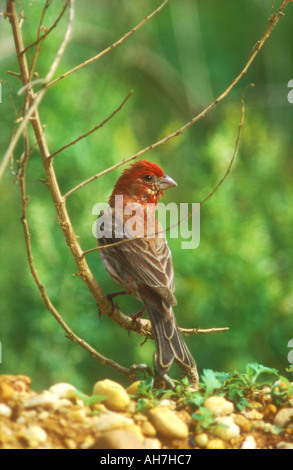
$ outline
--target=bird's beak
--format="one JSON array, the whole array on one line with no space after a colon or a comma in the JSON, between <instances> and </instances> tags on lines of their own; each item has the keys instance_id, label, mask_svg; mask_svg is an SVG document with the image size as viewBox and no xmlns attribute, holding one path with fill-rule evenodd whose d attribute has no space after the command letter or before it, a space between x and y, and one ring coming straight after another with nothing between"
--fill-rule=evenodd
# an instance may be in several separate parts
<instances>
[{"instance_id":1,"label":"bird's beak","mask_svg":"<svg viewBox=\"0 0 293 470\"><path fill-rule=\"evenodd\" d=\"M159 182L159 186L161 190L165 190L170 188L178 186L176 182L169 176L167 175L163 175L165 176L161 178Z\"/></svg>"}]
</instances>

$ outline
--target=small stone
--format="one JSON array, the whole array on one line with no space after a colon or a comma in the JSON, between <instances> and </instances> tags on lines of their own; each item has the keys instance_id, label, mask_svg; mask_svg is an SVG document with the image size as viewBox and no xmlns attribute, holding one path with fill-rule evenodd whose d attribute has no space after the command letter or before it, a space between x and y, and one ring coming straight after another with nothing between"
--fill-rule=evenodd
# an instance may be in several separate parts
<instances>
[{"instance_id":1,"label":"small stone","mask_svg":"<svg viewBox=\"0 0 293 470\"><path fill-rule=\"evenodd\" d=\"M111 430L113 431L108 431L99 436L95 442L91 447L91 449L144 449L144 443L138 438L136 434L129 430Z\"/></svg>"},{"instance_id":2,"label":"small stone","mask_svg":"<svg viewBox=\"0 0 293 470\"><path fill-rule=\"evenodd\" d=\"M148 417L156 429L158 433L164 437L171 439L183 439L188 437L188 428L186 424L178 417L174 411L170 410L164 406L152 408L148 413Z\"/></svg>"},{"instance_id":3,"label":"small stone","mask_svg":"<svg viewBox=\"0 0 293 470\"><path fill-rule=\"evenodd\" d=\"M102 395L106 397L104 402L106 406L114 410L124 411L129 407L130 403L130 398L126 390L119 384L115 382L108 379L104 379L106 380L99 381L94 385L92 395Z\"/></svg>"},{"instance_id":4,"label":"small stone","mask_svg":"<svg viewBox=\"0 0 293 470\"><path fill-rule=\"evenodd\" d=\"M261 431L265 433L276 434L277 434L277 431L275 427L271 423L265 422L261 420L254 420L252 421L251 422L252 428L255 430Z\"/></svg>"},{"instance_id":5,"label":"small stone","mask_svg":"<svg viewBox=\"0 0 293 470\"><path fill-rule=\"evenodd\" d=\"M159 440L158 439L148 438L144 440L144 448L147 449L161 449L161 444Z\"/></svg>"},{"instance_id":6,"label":"small stone","mask_svg":"<svg viewBox=\"0 0 293 470\"><path fill-rule=\"evenodd\" d=\"M157 434L155 427L148 421L144 421L146 422L142 422L141 426L141 430L144 435L147 436L153 437L154 436Z\"/></svg>"},{"instance_id":7,"label":"small stone","mask_svg":"<svg viewBox=\"0 0 293 470\"><path fill-rule=\"evenodd\" d=\"M274 419L274 424L279 427L282 428L286 427L292 420L293 423L293 408L283 408L277 413Z\"/></svg>"},{"instance_id":8,"label":"small stone","mask_svg":"<svg viewBox=\"0 0 293 470\"><path fill-rule=\"evenodd\" d=\"M208 442L208 435L205 433L202 433L194 435L194 440L197 445L202 448L206 447L206 446Z\"/></svg>"},{"instance_id":9,"label":"small stone","mask_svg":"<svg viewBox=\"0 0 293 470\"><path fill-rule=\"evenodd\" d=\"M253 409L249 411L247 411L246 415L249 420L261 420L263 418L263 414L256 410L257 409Z\"/></svg>"},{"instance_id":10,"label":"small stone","mask_svg":"<svg viewBox=\"0 0 293 470\"><path fill-rule=\"evenodd\" d=\"M0 397L1 395L2 386L4 385L4 389L5 389L5 385L7 385L14 391L12 392L24 393L28 392L30 384L31 384L31 380L28 376L22 375L16 375L2 374L4 375L0 375Z\"/></svg>"},{"instance_id":11,"label":"small stone","mask_svg":"<svg viewBox=\"0 0 293 470\"><path fill-rule=\"evenodd\" d=\"M288 442L282 442L284 441L280 442L276 445L277 449L293 449L293 444Z\"/></svg>"},{"instance_id":12,"label":"small stone","mask_svg":"<svg viewBox=\"0 0 293 470\"><path fill-rule=\"evenodd\" d=\"M215 449L225 449L225 443L220 439L211 439L207 444L205 448L208 449L212 450Z\"/></svg>"},{"instance_id":13,"label":"small stone","mask_svg":"<svg viewBox=\"0 0 293 470\"><path fill-rule=\"evenodd\" d=\"M112 430L120 429L124 430L128 430L137 435L139 439L143 440L144 437L141 430L139 426L137 425L129 418L114 412L108 412L100 417L95 425L95 430L101 432L106 432Z\"/></svg>"},{"instance_id":14,"label":"small stone","mask_svg":"<svg viewBox=\"0 0 293 470\"><path fill-rule=\"evenodd\" d=\"M117 413L112 412L108 412L99 417L95 426L95 430L101 432L109 431L110 430L122 428L126 428L133 425L133 421L131 419Z\"/></svg>"},{"instance_id":15,"label":"small stone","mask_svg":"<svg viewBox=\"0 0 293 470\"><path fill-rule=\"evenodd\" d=\"M94 445L95 441L95 439L91 436L86 436L85 440L80 446L81 449L88 449Z\"/></svg>"},{"instance_id":16,"label":"small stone","mask_svg":"<svg viewBox=\"0 0 293 470\"><path fill-rule=\"evenodd\" d=\"M136 381L132 383L126 390L129 395L139 395L139 393L138 388L140 384L143 381Z\"/></svg>"},{"instance_id":17,"label":"small stone","mask_svg":"<svg viewBox=\"0 0 293 470\"><path fill-rule=\"evenodd\" d=\"M211 433L215 436L225 440L229 440L233 438L238 437L240 434L240 430L239 426L235 424L233 418L228 416L220 416L216 418L217 424Z\"/></svg>"},{"instance_id":18,"label":"small stone","mask_svg":"<svg viewBox=\"0 0 293 470\"><path fill-rule=\"evenodd\" d=\"M242 444L241 449L245 449L250 450L256 449L256 443L254 437L251 435L247 435Z\"/></svg>"},{"instance_id":19,"label":"small stone","mask_svg":"<svg viewBox=\"0 0 293 470\"><path fill-rule=\"evenodd\" d=\"M47 440L47 434L43 429L36 425L32 425L27 428L22 430L18 435L18 437L20 437L26 440L31 447L36 446L43 443Z\"/></svg>"},{"instance_id":20,"label":"small stone","mask_svg":"<svg viewBox=\"0 0 293 470\"><path fill-rule=\"evenodd\" d=\"M42 394L34 396L28 399L24 402L24 407L27 408L38 408L36 407L52 409L56 407L59 401L57 396L45 390Z\"/></svg>"},{"instance_id":21,"label":"small stone","mask_svg":"<svg viewBox=\"0 0 293 470\"><path fill-rule=\"evenodd\" d=\"M233 413L234 409L234 407L233 403L220 396L211 396L205 400L204 406L207 408L216 415L220 416L224 416Z\"/></svg>"},{"instance_id":22,"label":"small stone","mask_svg":"<svg viewBox=\"0 0 293 470\"><path fill-rule=\"evenodd\" d=\"M273 404L269 404L264 408L263 413L264 418L268 420L272 420L276 414L277 412L277 407Z\"/></svg>"},{"instance_id":23,"label":"small stone","mask_svg":"<svg viewBox=\"0 0 293 470\"><path fill-rule=\"evenodd\" d=\"M68 439L64 439L64 443L67 449L76 449L77 446L76 445L75 441L73 439L67 438Z\"/></svg>"},{"instance_id":24,"label":"small stone","mask_svg":"<svg viewBox=\"0 0 293 470\"><path fill-rule=\"evenodd\" d=\"M12 413L12 411L10 407L5 404L1 403L0 404L0 416L2 416L10 418L10 417Z\"/></svg>"},{"instance_id":25,"label":"small stone","mask_svg":"<svg viewBox=\"0 0 293 470\"><path fill-rule=\"evenodd\" d=\"M76 396L74 393L75 389L76 388L72 385L68 383L56 383L49 388L49 392L59 397L60 398L71 398Z\"/></svg>"},{"instance_id":26,"label":"small stone","mask_svg":"<svg viewBox=\"0 0 293 470\"><path fill-rule=\"evenodd\" d=\"M1 402L5 402L9 401L12 396L15 392L11 385L5 382L4 383L0 383L0 400Z\"/></svg>"},{"instance_id":27,"label":"small stone","mask_svg":"<svg viewBox=\"0 0 293 470\"><path fill-rule=\"evenodd\" d=\"M47 411L41 411L38 415L38 420L46 420L49 416L49 412Z\"/></svg>"},{"instance_id":28,"label":"small stone","mask_svg":"<svg viewBox=\"0 0 293 470\"><path fill-rule=\"evenodd\" d=\"M136 422L148 421L147 420L147 419L146 415L145 415L141 413L136 413L133 417Z\"/></svg>"},{"instance_id":29,"label":"small stone","mask_svg":"<svg viewBox=\"0 0 293 470\"><path fill-rule=\"evenodd\" d=\"M242 415L238 414L233 416L234 423L239 426L242 431L245 432L249 432L251 429L251 424L249 420Z\"/></svg>"},{"instance_id":30,"label":"small stone","mask_svg":"<svg viewBox=\"0 0 293 470\"><path fill-rule=\"evenodd\" d=\"M164 399L160 401L157 406L166 407L171 408L169 409L174 409L176 407L176 403L173 401L168 399Z\"/></svg>"},{"instance_id":31,"label":"small stone","mask_svg":"<svg viewBox=\"0 0 293 470\"><path fill-rule=\"evenodd\" d=\"M70 415L69 413L70 419L75 420L81 422L85 421L87 415L86 410L87 409L81 408L79 409L74 409L72 412L70 409Z\"/></svg>"}]
</instances>

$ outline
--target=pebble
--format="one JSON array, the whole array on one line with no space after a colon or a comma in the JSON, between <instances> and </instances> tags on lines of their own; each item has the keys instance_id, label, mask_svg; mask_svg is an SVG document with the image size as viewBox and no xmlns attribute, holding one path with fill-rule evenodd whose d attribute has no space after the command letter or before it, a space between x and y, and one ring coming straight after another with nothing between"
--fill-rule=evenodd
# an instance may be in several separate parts
<instances>
[{"instance_id":1,"label":"pebble","mask_svg":"<svg viewBox=\"0 0 293 470\"><path fill-rule=\"evenodd\" d=\"M170 410L167 407L162 406L151 409L148 413L148 416L151 422L154 426L159 434L164 437L171 439L183 439L188 437L189 431L187 425L178 417L174 411Z\"/></svg>"},{"instance_id":2,"label":"pebble","mask_svg":"<svg viewBox=\"0 0 293 470\"><path fill-rule=\"evenodd\" d=\"M8 402L15 392L11 385L7 383L3 382L5 383L0 383L0 401L2 402Z\"/></svg>"},{"instance_id":3,"label":"pebble","mask_svg":"<svg viewBox=\"0 0 293 470\"><path fill-rule=\"evenodd\" d=\"M12 412L11 408L5 404L1 403L0 404L0 416L4 416L9 418L11 416Z\"/></svg>"},{"instance_id":4,"label":"pebble","mask_svg":"<svg viewBox=\"0 0 293 470\"><path fill-rule=\"evenodd\" d=\"M292 420L293 423L293 408L283 408L277 413L274 419L274 424L279 427L282 428L286 427Z\"/></svg>"},{"instance_id":5,"label":"pebble","mask_svg":"<svg viewBox=\"0 0 293 470\"><path fill-rule=\"evenodd\" d=\"M250 450L256 449L256 443L254 437L251 435L247 435L242 444L241 449Z\"/></svg>"},{"instance_id":6,"label":"pebble","mask_svg":"<svg viewBox=\"0 0 293 470\"><path fill-rule=\"evenodd\" d=\"M285 442L281 441L283 442L279 442L276 447L278 448L276 449L293 449L293 443Z\"/></svg>"},{"instance_id":7,"label":"pebble","mask_svg":"<svg viewBox=\"0 0 293 470\"><path fill-rule=\"evenodd\" d=\"M74 393L75 389L76 388L72 385L68 383L56 383L48 389L49 392L55 395L60 398L71 398L76 396Z\"/></svg>"},{"instance_id":8,"label":"pebble","mask_svg":"<svg viewBox=\"0 0 293 470\"><path fill-rule=\"evenodd\" d=\"M146 438L144 441L144 445L145 449L152 449L156 450L157 449L161 449L161 444L159 440L158 439L150 438Z\"/></svg>"},{"instance_id":9,"label":"pebble","mask_svg":"<svg viewBox=\"0 0 293 470\"><path fill-rule=\"evenodd\" d=\"M99 436L95 442L91 447L91 449L141 449L145 448L142 440L140 440L136 434L129 430L114 430L105 432L100 436Z\"/></svg>"},{"instance_id":10,"label":"pebble","mask_svg":"<svg viewBox=\"0 0 293 470\"><path fill-rule=\"evenodd\" d=\"M238 425L243 432L249 432L251 429L251 422L241 414L238 414L233 416L234 423Z\"/></svg>"},{"instance_id":11,"label":"pebble","mask_svg":"<svg viewBox=\"0 0 293 470\"><path fill-rule=\"evenodd\" d=\"M265 419L268 420L272 420L276 414L277 412L277 408L274 404L270 403L264 409L263 414Z\"/></svg>"},{"instance_id":12,"label":"pebble","mask_svg":"<svg viewBox=\"0 0 293 470\"><path fill-rule=\"evenodd\" d=\"M234 421L232 417L228 416L218 416L220 417L216 417L216 419L217 423L218 423L212 431L213 435L222 439L227 440L237 437L240 435L240 429L238 425L234 423Z\"/></svg>"},{"instance_id":13,"label":"pebble","mask_svg":"<svg viewBox=\"0 0 293 470\"><path fill-rule=\"evenodd\" d=\"M155 428L149 421L145 421L144 423L143 421L141 425L140 425L142 433L146 436L152 437L156 436L157 433Z\"/></svg>"},{"instance_id":14,"label":"pebble","mask_svg":"<svg viewBox=\"0 0 293 470\"><path fill-rule=\"evenodd\" d=\"M194 435L194 440L197 445L202 448L206 447L206 446L208 442L208 435L205 433L202 433Z\"/></svg>"},{"instance_id":15,"label":"pebble","mask_svg":"<svg viewBox=\"0 0 293 470\"><path fill-rule=\"evenodd\" d=\"M141 430L139 426L134 423L132 419L129 418L114 412L108 412L99 417L97 421L95 426L95 430L99 432L105 432L118 429L129 430L135 434L142 439L143 435Z\"/></svg>"},{"instance_id":16,"label":"pebble","mask_svg":"<svg viewBox=\"0 0 293 470\"><path fill-rule=\"evenodd\" d=\"M40 427L36 425L32 425L27 428L23 429L18 435L18 437L25 439L29 445L34 446L36 446L41 443L41 444L46 442L47 438L47 433Z\"/></svg>"},{"instance_id":17,"label":"pebble","mask_svg":"<svg viewBox=\"0 0 293 470\"><path fill-rule=\"evenodd\" d=\"M14 375L4 374L0 376L0 402L8 402L16 393L24 395L28 392L31 381L29 377L22 375Z\"/></svg>"},{"instance_id":18,"label":"pebble","mask_svg":"<svg viewBox=\"0 0 293 470\"><path fill-rule=\"evenodd\" d=\"M256 410L257 409L253 409L251 410L246 412L246 417L250 420L261 420L263 418L263 414Z\"/></svg>"},{"instance_id":19,"label":"pebble","mask_svg":"<svg viewBox=\"0 0 293 470\"><path fill-rule=\"evenodd\" d=\"M265 422L261 420L253 420L255 421L251 421L252 428L255 430L261 431L265 433L277 434L277 432L274 426L270 423Z\"/></svg>"},{"instance_id":20,"label":"pebble","mask_svg":"<svg viewBox=\"0 0 293 470\"><path fill-rule=\"evenodd\" d=\"M28 399L24 402L24 407L27 408L38 408L36 407L53 409L53 408L57 407L58 401L59 401L57 396L47 391L45 391L39 395L34 396Z\"/></svg>"},{"instance_id":21,"label":"pebble","mask_svg":"<svg viewBox=\"0 0 293 470\"><path fill-rule=\"evenodd\" d=\"M234 407L233 403L220 396L212 396L208 398L207 398L204 403L204 407L207 408L216 415L220 416L224 416L233 413L234 409Z\"/></svg>"},{"instance_id":22,"label":"pebble","mask_svg":"<svg viewBox=\"0 0 293 470\"><path fill-rule=\"evenodd\" d=\"M93 388L92 395L101 395L106 397L104 401L105 405L110 408L114 410L124 411L129 407L130 403L130 398L127 392L120 384L108 379L96 382Z\"/></svg>"},{"instance_id":23,"label":"pebble","mask_svg":"<svg viewBox=\"0 0 293 470\"><path fill-rule=\"evenodd\" d=\"M132 383L126 390L129 395L135 395L139 394L138 390L139 384L143 381L136 381Z\"/></svg>"},{"instance_id":24,"label":"pebble","mask_svg":"<svg viewBox=\"0 0 293 470\"><path fill-rule=\"evenodd\" d=\"M211 439L207 444L205 447L205 449L211 449L209 450L218 449L225 449L225 443L220 439Z\"/></svg>"}]
</instances>

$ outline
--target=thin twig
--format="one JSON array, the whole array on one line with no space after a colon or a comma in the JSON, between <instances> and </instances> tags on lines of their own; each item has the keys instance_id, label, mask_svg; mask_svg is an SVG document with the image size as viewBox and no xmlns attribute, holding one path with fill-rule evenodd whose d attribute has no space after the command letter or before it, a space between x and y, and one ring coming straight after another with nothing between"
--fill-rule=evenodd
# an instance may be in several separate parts
<instances>
[{"instance_id":1,"label":"thin twig","mask_svg":"<svg viewBox=\"0 0 293 470\"><path fill-rule=\"evenodd\" d=\"M54 28L56 27L63 16L68 5L70 1L71 0L66 0L66 1L61 12L53 24L43 35L38 37L36 41L29 45L21 51L21 55L27 52L28 50L34 46L38 45L41 41L45 39L45 37L49 35ZM44 16L45 11L47 7L45 5L43 12L40 22L40 25L38 29L38 33L40 31L40 27Z\"/></svg>"},{"instance_id":2,"label":"thin twig","mask_svg":"<svg viewBox=\"0 0 293 470\"><path fill-rule=\"evenodd\" d=\"M88 136L105 125L105 124L119 112L128 100L132 95L134 91L130 91L126 98L125 98L119 106L104 120L98 125L96 126L86 133L80 136L71 142L65 145L61 148L51 154L49 158L52 158L56 156L56 155L64 150L69 147L73 145L82 139ZM69 195L70 195L70 190L68 193L64 195L64 199L65 198Z\"/></svg>"},{"instance_id":3,"label":"thin twig","mask_svg":"<svg viewBox=\"0 0 293 470\"><path fill-rule=\"evenodd\" d=\"M209 105L200 113L179 129L160 140L152 144L129 157L122 160L116 164L89 178L85 180L70 191L70 195L84 186L93 181L118 168L123 165L140 157L150 151L166 143L170 140L182 134L190 127L201 119L229 94L230 92L247 72L250 66L261 49L272 32L279 20L283 15L283 11L288 3L292 2L293 0L283 0L283 1L277 13L270 18L269 25L259 41L252 51L247 62L244 67L235 79L230 84L222 94L221 94Z\"/></svg>"},{"instance_id":4,"label":"thin twig","mask_svg":"<svg viewBox=\"0 0 293 470\"><path fill-rule=\"evenodd\" d=\"M32 103L29 109L21 123L10 142L10 143L1 163L0 168L0 181L10 157L27 124L38 107L46 92L47 88L47 83L50 81L56 70L63 54L70 39L72 30L74 13L74 0L69 0L70 5L69 10L69 18L65 35L53 62L44 80L45 84L35 97L32 88L26 91L31 95ZM22 51L21 46L23 46L23 42L19 26L13 22L13 14L16 14L15 0L9 0L7 6L7 11L12 27L17 50ZM23 85L28 83L30 75L27 63L24 59L25 54L19 54L18 59L22 73L21 74Z\"/></svg>"},{"instance_id":5,"label":"thin twig","mask_svg":"<svg viewBox=\"0 0 293 470\"><path fill-rule=\"evenodd\" d=\"M146 17L137 25L118 40L110 46L105 49L95 56L87 60L73 68L52 81L52 82L47 85L50 87L64 78L80 69L97 60L115 48L123 43L124 41L138 30L148 21L162 10L164 6L168 3L169 0L165 0L159 7Z\"/></svg>"},{"instance_id":6,"label":"thin twig","mask_svg":"<svg viewBox=\"0 0 293 470\"><path fill-rule=\"evenodd\" d=\"M204 329L196 328L192 329L184 328L179 328L181 332L182 333L188 336L188 335L193 334L209 334L220 333L225 332L229 330L229 327L225 327L223 328L216 328Z\"/></svg>"}]
</instances>

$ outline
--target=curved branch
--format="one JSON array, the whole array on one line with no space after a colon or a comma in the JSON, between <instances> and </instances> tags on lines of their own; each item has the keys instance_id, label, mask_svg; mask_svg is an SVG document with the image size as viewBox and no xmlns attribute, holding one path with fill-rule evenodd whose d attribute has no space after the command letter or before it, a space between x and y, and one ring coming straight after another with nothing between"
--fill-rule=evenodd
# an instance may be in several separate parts
<instances>
[{"instance_id":1,"label":"curved branch","mask_svg":"<svg viewBox=\"0 0 293 470\"><path fill-rule=\"evenodd\" d=\"M48 87L50 87L61 80L73 73L93 62L96 61L109 52L115 48L123 43L124 41L138 30L148 21L162 10L164 6L168 3L169 0L165 0L159 7L146 17L137 25L118 40L110 46L105 49L95 56L89 59L78 65L72 69L63 74L59 77L55 79L50 83L49 83Z\"/></svg>"},{"instance_id":2,"label":"curved branch","mask_svg":"<svg viewBox=\"0 0 293 470\"><path fill-rule=\"evenodd\" d=\"M246 73L274 29L280 18L285 15L283 12L288 3L292 2L293 0L283 0L281 5L277 13L271 16L269 20L269 25L263 34L261 38L253 48L248 60L239 74L221 94L209 105L202 111L179 129L168 135L162 139L141 150L133 155L122 160L116 164L89 178L85 180L70 191L70 195L84 186L93 181L118 168L123 165L140 157L150 151L166 143L170 140L182 134L190 127L201 119L229 94L234 87L242 78Z\"/></svg>"}]
</instances>

